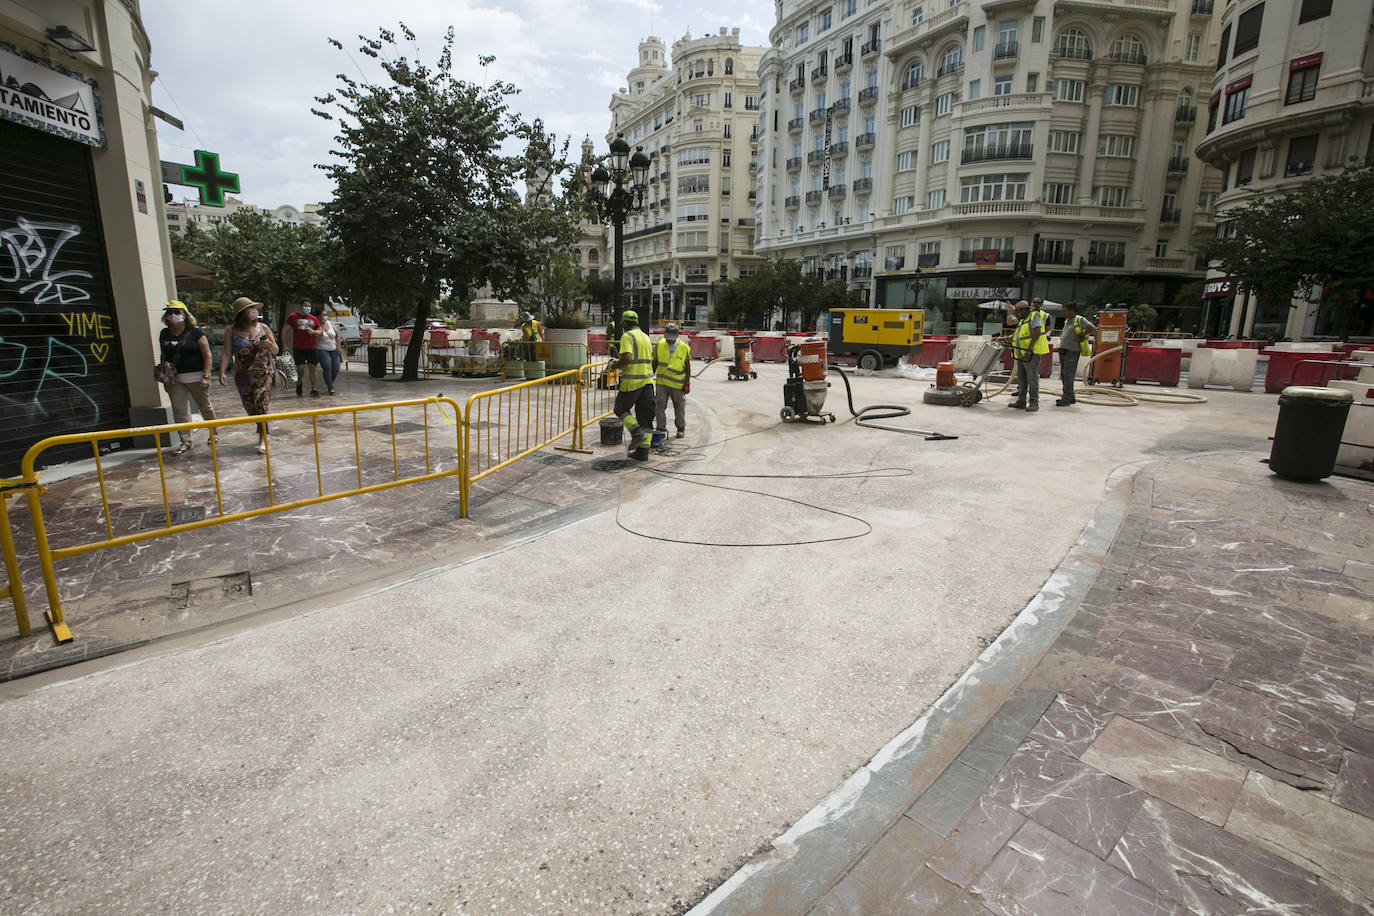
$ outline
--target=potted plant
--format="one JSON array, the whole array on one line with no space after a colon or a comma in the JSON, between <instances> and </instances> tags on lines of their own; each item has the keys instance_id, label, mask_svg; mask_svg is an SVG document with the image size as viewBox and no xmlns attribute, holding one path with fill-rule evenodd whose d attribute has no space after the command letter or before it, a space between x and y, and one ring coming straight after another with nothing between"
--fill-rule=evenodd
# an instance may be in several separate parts
<instances>
[{"instance_id":1,"label":"potted plant","mask_svg":"<svg viewBox=\"0 0 1374 916\"><path fill-rule=\"evenodd\" d=\"M573 307L549 311L544 322L546 340L550 347L550 371L560 372L579 368L587 362L588 327L589 319L580 309Z\"/></svg>"}]
</instances>

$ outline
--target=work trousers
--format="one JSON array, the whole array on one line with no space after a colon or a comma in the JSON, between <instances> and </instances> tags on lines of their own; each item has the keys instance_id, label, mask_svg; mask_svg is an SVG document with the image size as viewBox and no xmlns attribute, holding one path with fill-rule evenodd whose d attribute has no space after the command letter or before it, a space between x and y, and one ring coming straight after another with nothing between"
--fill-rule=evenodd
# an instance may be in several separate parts
<instances>
[{"instance_id":1,"label":"work trousers","mask_svg":"<svg viewBox=\"0 0 1374 916\"><path fill-rule=\"evenodd\" d=\"M202 385L199 380L192 383L173 382L164 385L168 394L175 423L190 422L190 401L194 400L200 414L206 420L216 419L209 397L208 386ZM182 443L191 444L190 431L183 430L178 432Z\"/></svg>"},{"instance_id":2,"label":"work trousers","mask_svg":"<svg viewBox=\"0 0 1374 916\"><path fill-rule=\"evenodd\" d=\"M1016 400L1030 404L1038 404L1039 394L1039 372L1040 358L1039 354L1030 353L1023 356L1016 356L1015 361L1017 391Z\"/></svg>"},{"instance_id":3,"label":"work trousers","mask_svg":"<svg viewBox=\"0 0 1374 916\"><path fill-rule=\"evenodd\" d=\"M1074 390L1078 364L1080 359L1080 353L1077 349L1061 348L1059 352L1059 360L1062 390L1062 399L1067 403L1072 403L1076 400Z\"/></svg>"},{"instance_id":4,"label":"work trousers","mask_svg":"<svg viewBox=\"0 0 1374 916\"><path fill-rule=\"evenodd\" d=\"M666 431L667 405L670 400L673 406L675 424L677 432L684 432L686 427L685 396L682 389L659 384L655 391L655 429Z\"/></svg>"},{"instance_id":5,"label":"work trousers","mask_svg":"<svg viewBox=\"0 0 1374 916\"><path fill-rule=\"evenodd\" d=\"M631 391L618 391L613 409L615 415L629 431L647 437L651 431L655 408L654 386L650 383ZM626 444L631 451L636 445L632 437ZM629 419L632 412L634 417L633 425Z\"/></svg>"}]
</instances>

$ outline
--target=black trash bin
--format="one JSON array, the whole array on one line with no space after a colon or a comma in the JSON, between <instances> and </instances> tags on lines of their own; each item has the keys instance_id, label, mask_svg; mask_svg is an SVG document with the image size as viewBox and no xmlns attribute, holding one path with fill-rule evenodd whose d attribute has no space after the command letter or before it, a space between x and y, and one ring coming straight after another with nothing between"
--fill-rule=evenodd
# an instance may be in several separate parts
<instances>
[{"instance_id":1,"label":"black trash bin","mask_svg":"<svg viewBox=\"0 0 1374 916\"><path fill-rule=\"evenodd\" d=\"M1294 386L1283 389L1278 400L1279 412L1269 462L1270 470L1282 478L1303 481L1317 481L1332 475L1353 396L1349 391L1335 388Z\"/></svg>"},{"instance_id":2,"label":"black trash bin","mask_svg":"<svg viewBox=\"0 0 1374 916\"><path fill-rule=\"evenodd\" d=\"M368 345L368 371L371 378L382 378L386 376L388 365L388 348L376 345Z\"/></svg>"}]
</instances>

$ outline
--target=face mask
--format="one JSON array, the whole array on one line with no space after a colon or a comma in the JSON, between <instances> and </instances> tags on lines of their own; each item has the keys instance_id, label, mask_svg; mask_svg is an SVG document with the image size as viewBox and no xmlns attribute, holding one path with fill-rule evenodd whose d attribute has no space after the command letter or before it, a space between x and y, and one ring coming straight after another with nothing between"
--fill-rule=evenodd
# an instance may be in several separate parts
<instances>
[{"instance_id":1,"label":"face mask","mask_svg":"<svg viewBox=\"0 0 1374 916\"><path fill-rule=\"evenodd\" d=\"M309 306L305 306L302 310L304 314L308 315L312 313L312 308Z\"/></svg>"},{"instance_id":2,"label":"face mask","mask_svg":"<svg viewBox=\"0 0 1374 916\"><path fill-rule=\"evenodd\" d=\"M247 318L249 322L255 322L259 319L259 315L258 311L254 309L250 309L247 313Z\"/></svg>"},{"instance_id":3,"label":"face mask","mask_svg":"<svg viewBox=\"0 0 1374 916\"><path fill-rule=\"evenodd\" d=\"M165 320L172 325L179 325L184 323L185 319L184 315L174 312L165 316Z\"/></svg>"}]
</instances>

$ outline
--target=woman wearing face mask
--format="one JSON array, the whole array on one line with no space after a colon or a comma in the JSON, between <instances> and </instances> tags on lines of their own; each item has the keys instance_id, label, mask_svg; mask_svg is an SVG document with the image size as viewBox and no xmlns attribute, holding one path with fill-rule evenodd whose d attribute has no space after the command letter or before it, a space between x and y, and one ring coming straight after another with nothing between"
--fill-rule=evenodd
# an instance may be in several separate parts
<instances>
[{"instance_id":1,"label":"woman wearing face mask","mask_svg":"<svg viewBox=\"0 0 1374 916\"><path fill-rule=\"evenodd\" d=\"M200 413L205 420L215 420L215 414L209 399L209 382L212 369L212 357L208 338L183 303L173 299L165 306L163 317L164 326L159 336L162 361L170 364L178 371L177 380L164 385L170 400L175 423L185 423L190 421L189 401L194 400ZM179 431L180 444L171 454L178 456L186 454L193 447L189 431Z\"/></svg>"},{"instance_id":2,"label":"woman wearing face mask","mask_svg":"<svg viewBox=\"0 0 1374 916\"><path fill-rule=\"evenodd\" d=\"M274 367L273 358L278 354L278 346L269 327L259 320L262 304L245 297L240 297L232 303L234 319L226 331L219 367L219 383L226 386L226 373L231 354L234 362L234 381L247 414L251 416L265 415L268 411ZM258 452L265 455L267 438L270 432L266 421L258 424L259 432Z\"/></svg>"},{"instance_id":3,"label":"woman wearing face mask","mask_svg":"<svg viewBox=\"0 0 1374 916\"><path fill-rule=\"evenodd\" d=\"M323 380L329 395L336 395L334 384L341 368L341 356L337 329L327 315L321 315L319 319L321 323L320 333L317 339L317 355Z\"/></svg>"}]
</instances>

